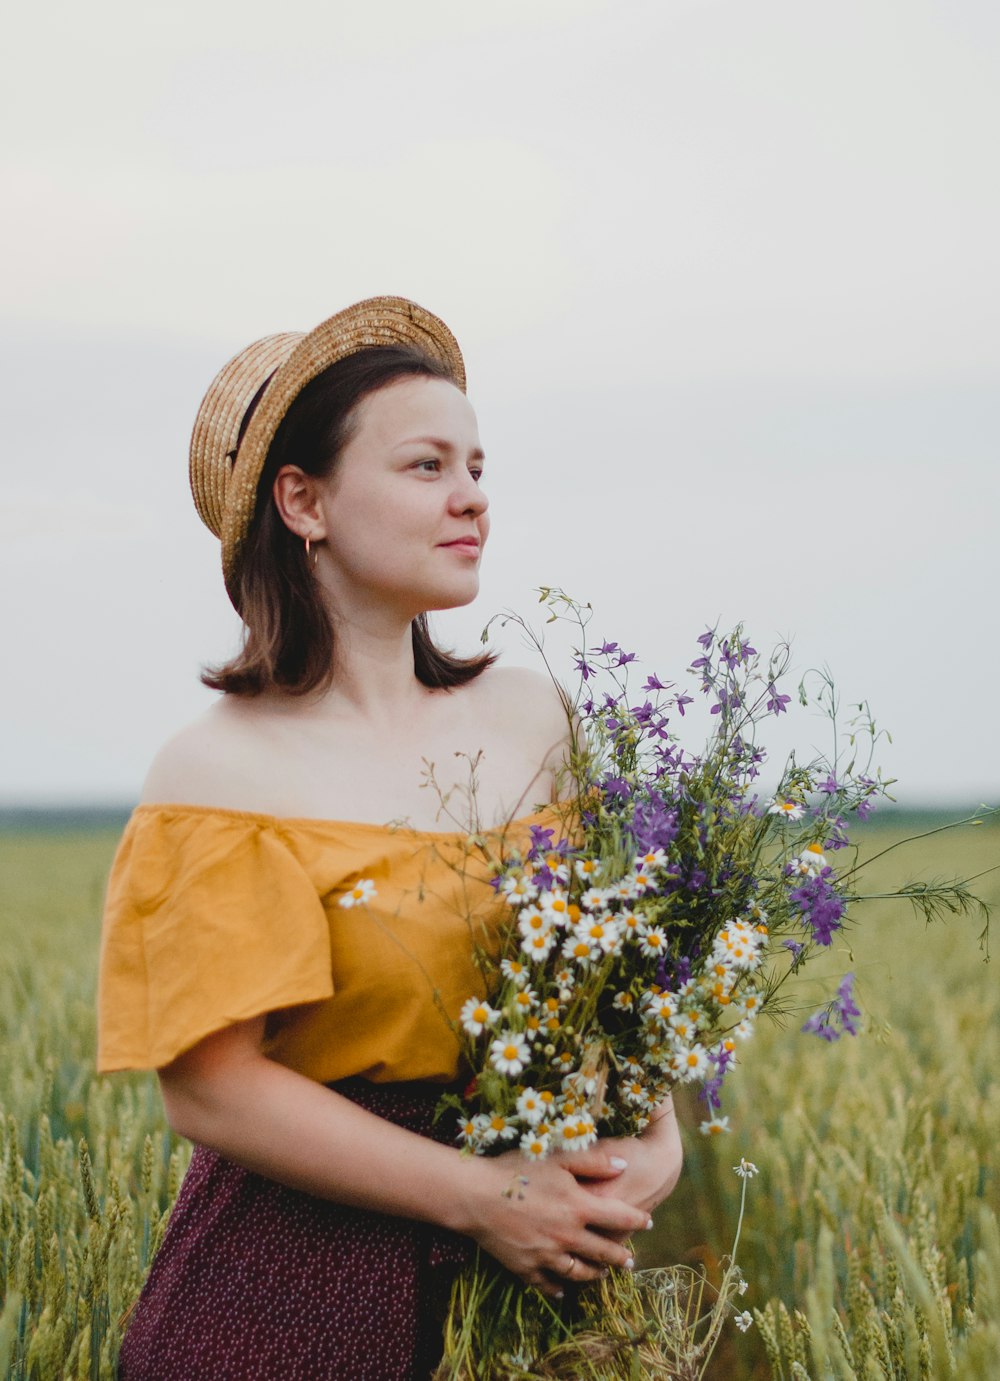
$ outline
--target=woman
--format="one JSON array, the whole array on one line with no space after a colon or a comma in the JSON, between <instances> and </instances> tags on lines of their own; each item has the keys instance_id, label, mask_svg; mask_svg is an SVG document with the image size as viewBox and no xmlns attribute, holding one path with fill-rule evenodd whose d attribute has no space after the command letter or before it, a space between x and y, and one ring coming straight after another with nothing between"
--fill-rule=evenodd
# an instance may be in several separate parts
<instances>
[{"instance_id":1,"label":"woman","mask_svg":"<svg viewBox=\"0 0 1000 1381\"><path fill-rule=\"evenodd\" d=\"M478 982L472 942L489 942L498 921L486 849L469 843L470 828L486 832L490 850L525 833L532 804L551 800L567 729L562 703L542 676L441 653L428 636L425 613L471 602L488 529L482 453L457 343L442 322L406 299L380 298L354 305L305 336L275 336L250 347L223 369L203 401L192 438L191 483L200 516L221 539L225 585L246 626L242 652L204 680L224 694L158 754L118 851L109 886L101 969L100 1069L156 1067L171 1128L197 1144L191 1167L122 1347L121 1376L132 1378L426 1378L441 1351L440 1324L430 1301L474 1243L549 1296L631 1262L626 1241L677 1181L681 1150L672 1110L665 1106L641 1140L608 1143L533 1167L523 1196L508 1192L523 1164L517 1151L491 1158L464 1158L432 1115L442 1088L461 1074L452 1020Z\"/></svg>"}]
</instances>

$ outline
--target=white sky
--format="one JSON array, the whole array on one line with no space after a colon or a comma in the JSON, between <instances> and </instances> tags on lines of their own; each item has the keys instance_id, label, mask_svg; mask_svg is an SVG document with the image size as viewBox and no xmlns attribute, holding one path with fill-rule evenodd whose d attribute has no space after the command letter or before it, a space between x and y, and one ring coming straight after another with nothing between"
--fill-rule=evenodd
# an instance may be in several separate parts
<instances>
[{"instance_id":1,"label":"white sky","mask_svg":"<svg viewBox=\"0 0 1000 1381\"><path fill-rule=\"evenodd\" d=\"M828 662L849 701L867 696L895 739L882 758L905 803L1000 798L1000 757L991 710L1000 673L996 618L998 467L1000 12L991 0L655 0L454 0L287 3L176 0L169 6L59 2L10 16L0 109L4 260L0 328L6 476L0 495L0 614L5 636L0 797L4 802L131 800L161 739L209 702L196 671L234 648L237 628L219 577L217 544L200 525L187 494L186 446L197 403L217 367L251 339L275 330L304 329L370 293L403 292L445 317L462 343L486 451L494 525L480 604L441 622L447 637L469 648L494 609L534 610L534 587L558 583L597 607L594 631L634 646L665 676L680 674L706 621L744 619L759 646L791 633L799 666Z\"/></svg>"}]
</instances>

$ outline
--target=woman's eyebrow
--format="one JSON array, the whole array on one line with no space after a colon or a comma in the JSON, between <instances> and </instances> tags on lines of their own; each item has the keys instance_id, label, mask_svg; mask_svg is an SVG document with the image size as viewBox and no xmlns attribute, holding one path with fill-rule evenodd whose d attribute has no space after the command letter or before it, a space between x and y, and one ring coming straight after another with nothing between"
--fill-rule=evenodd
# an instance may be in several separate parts
<instances>
[{"instance_id":1,"label":"woman's eyebrow","mask_svg":"<svg viewBox=\"0 0 1000 1381\"><path fill-rule=\"evenodd\" d=\"M453 443L443 438L431 436L414 436L406 439L398 444L396 449L415 444L429 445L445 451L452 451L457 449ZM476 447L469 454L471 459L485 460L485 453L481 447Z\"/></svg>"}]
</instances>

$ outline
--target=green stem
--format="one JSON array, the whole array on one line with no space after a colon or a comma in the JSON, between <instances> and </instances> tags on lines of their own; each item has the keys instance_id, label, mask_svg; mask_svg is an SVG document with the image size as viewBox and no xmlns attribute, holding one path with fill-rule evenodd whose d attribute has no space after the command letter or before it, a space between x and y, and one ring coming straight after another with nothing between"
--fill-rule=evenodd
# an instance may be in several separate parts
<instances>
[{"instance_id":1,"label":"green stem","mask_svg":"<svg viewBox=\"0 0 1000 1381\"><path fill-rule=\"evenodd\" d=\"M1000 808L993 808L980 813L936 827L916 835L909 836L890 845L859 863L841 877L840 881L845 882L858 871L898 848L964 825L973 824L981 824L983 820L1000 813Z\"/></svg>"},{"instance_id":2,"label":"green stem","mask_svg":"<svg viewBox=\"0 0 1000 1381\"><path fill-rule=\"evenodd\" d=\"M732 1261L735 1264L743 1224L748 1177L744 1175L742 1178L741 1200L737 1225L731 1256Z\"/></svg>"}]
</instances>

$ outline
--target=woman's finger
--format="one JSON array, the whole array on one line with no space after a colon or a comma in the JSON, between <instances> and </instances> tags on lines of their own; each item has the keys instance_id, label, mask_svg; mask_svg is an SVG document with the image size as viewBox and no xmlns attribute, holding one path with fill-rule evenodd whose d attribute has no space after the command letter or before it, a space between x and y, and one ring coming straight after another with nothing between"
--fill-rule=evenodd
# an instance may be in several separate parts
<instances>
[{"instance_id":1,"label":"woman's finger","mask_svg":"<svg viewBox=\"0 0 1000 1381\"><path fill-rule=\"evenodd\" d=\"M651 1227L652 1220L647 1212L616 1198L593 1195L581 1188L581 1193L588 1193L588 1199L585 1208L587 1226L596 1230L614 1235L628 1235Z\"/></svg>"},{"instance_id":2,"label":"woman's finger","mask_svg":"<svg viewBox=\"0 0 1000 1381\"><path fill-rule=\"evenodd\" d=\"M624 1241L619 1241L593 1231L589 1231L574 1242L574 1254L579 1262L584 1263L599 1274L603 1269L612 1268L630 1270L635 1266L631 1247Z\"/></svg>"},{"instance_id":3,"label":"woman's finger","mask_svg":"<svg viewBox=\"0 0 1000 1381\"><path fill-rule=\"evenodd\" d=\"M619 1176L627 1167L628 1162L624 1157L612 1151L603 1149L598 1146L585 1151L561 1153L556 1153L550 1160L568 1170L577 1178L609 1180Z\"/></svg>"}]
</instances>

